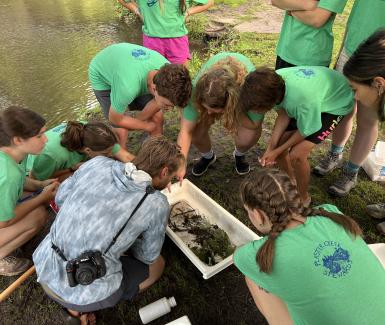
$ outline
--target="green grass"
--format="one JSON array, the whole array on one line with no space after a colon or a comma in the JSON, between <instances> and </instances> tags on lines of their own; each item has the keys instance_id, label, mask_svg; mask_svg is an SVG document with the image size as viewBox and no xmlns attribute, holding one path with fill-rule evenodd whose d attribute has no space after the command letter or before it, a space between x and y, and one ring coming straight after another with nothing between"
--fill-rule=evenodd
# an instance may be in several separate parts
<instances>
[{"instance_id":1,"label":"green grass","mask_svg":"<svg viewBox=\"0 0 385 325\"><path fill-rule=\"evenodd\" d=\"M175 296L178 304L171 313L151 324L160 325L187 314L193 324L227 324L231 325L266 324L262 317L258 312L245 285L243 277L233 266L223 271L209 280L203 280L201 274L171 241L166 239L162 254L167 262L166 270L161 280L145 293L139 296L131 303L121 302L114 308L97 312L98 324L140 324L137 309L164 296ZM232 139L219 123L211 128L214 149L218 156L218 160L206 174L199 178L194 177L188 172L187 178L250 228L251 225L239 201L238 187L243 177L237 175L234 170L232 157L233 143ZM310 189L314 203L331 203L336 205L345 213L353 217L363 229L365 240L369 242L385 242L385 236L379 235L375 228L376 221L367 216L364 209L367 204L385 201L385 192L383 186L368 179L364 172L360 172L358 185L346 198L334 198L329 196L326 191L340 171L337 171L323 178L312 177ZM33 276L14 292L7 301L0 305L0 324L5 325L28 323L36 325L62 323L59 313L60 307L48 299ZM223 51L233 51L245 54L257 65L273 66L275 59L275 47L278 35L250 33L238 34L232 32L219 42L214 42L199 51L195 51L190 65L191 73L195 74L210 55ZM258 144L246 155L254 169L259 168L258 157L264 150L268 136L274 122L274 114L268 114L265 120L263 134ZM165 121L165 136L175 140L178 135L180 112L175 111L167 113ZM335 27L335 43L334 58L342 41L344 26L352 1L350 0L342 16L337 16ZM129 150L136 154L145 136L139 132L131 132L128 144ZM191 38L200 39L203 32L205 17L189 25ZM329 141L315 149L310 161L314 165L319 157L328 149ZM88 119L101 118L100 112L84 111L82 117ZM1 290L8 286L15 278L0 277L0 286ZM189 172L194 159L199 156L196 150L192 148L189 162ZM244 1L225 1L225 3L244 3ZM380 131L380 139L385 139L383 130ZM32 252L33 245L26 250Z\"/></svg>"}]
</instances>

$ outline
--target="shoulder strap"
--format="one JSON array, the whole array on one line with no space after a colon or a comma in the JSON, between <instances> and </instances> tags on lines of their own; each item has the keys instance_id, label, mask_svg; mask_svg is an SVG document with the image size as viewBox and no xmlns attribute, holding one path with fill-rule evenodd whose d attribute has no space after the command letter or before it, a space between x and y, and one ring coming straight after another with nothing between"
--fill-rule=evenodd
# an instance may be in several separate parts
<instances>
[{"instance_id":1,"label":"shoulder strap","mask_svg":"<svg viewBox=\"0 0 385 325\"><path fill-rule=\"evenodd\" d=\"M115 236L107 248L104 252L103 255L107 253L113 244L115 244L115 243L117 239L124 229L128 223L131 218L139 208L142 204L148 195L154 193L155 191L155 189L150 185L149 184L146 188L146 192L137 205L134 209L131 214L127 220Z\"/></svg>"}]
</instances>

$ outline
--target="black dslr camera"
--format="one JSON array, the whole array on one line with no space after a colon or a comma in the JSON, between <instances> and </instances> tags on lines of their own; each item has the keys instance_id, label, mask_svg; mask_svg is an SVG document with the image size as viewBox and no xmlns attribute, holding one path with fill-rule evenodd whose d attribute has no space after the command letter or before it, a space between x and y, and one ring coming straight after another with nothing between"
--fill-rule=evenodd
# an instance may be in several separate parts
<instances>
[{"instance_id":1,"label":"black dslr camera","mask_svg":"<svg viewBox=\"0 0 385 325\"><path fill-rule=\"evenodd\" d=\"M74 287L79 284L84 285L88 285L98 278L103 277L106 273L106 267L104 259L101 252L97 251L84 251L78 258L68 261L66 265L66 270L68 282L70 287Z\"/></svg>"}]
</instances>

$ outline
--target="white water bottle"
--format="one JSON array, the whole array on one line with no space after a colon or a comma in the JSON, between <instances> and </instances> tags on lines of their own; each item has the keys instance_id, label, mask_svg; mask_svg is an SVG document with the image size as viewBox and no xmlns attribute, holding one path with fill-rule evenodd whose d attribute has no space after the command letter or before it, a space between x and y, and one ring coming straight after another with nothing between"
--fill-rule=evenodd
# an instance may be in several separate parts
<instances>
[{"instance_id":1,"label":"white water bottle","mask_svg":"<svg viewBox=\"0 0 385 325\"><path fill-rule=\"evenodd\" d=\"M176 307L176 302L174 297L167 298L165 297L163 298L158 300L146 306L139 309L139 314L143 324L146 324L170 312L172 307Z\"/></svg>"}]
</instances>

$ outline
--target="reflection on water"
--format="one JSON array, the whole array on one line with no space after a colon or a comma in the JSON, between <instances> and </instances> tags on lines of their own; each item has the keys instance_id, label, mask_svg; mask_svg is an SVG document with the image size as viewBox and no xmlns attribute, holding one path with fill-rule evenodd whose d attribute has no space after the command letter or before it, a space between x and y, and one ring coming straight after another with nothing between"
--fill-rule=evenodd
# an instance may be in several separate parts
<instances>
[{"instance_id":1,"label":"reflection on water","mask_svg":"<svg viewBox=\"0 0 385 325\"><path fill-rule=\"evenodd\" d=\"M109 44L124 41L141 43L140 25L135 28L129 28L115 17L113 2L109 0L0 0L0 110L11 104L19 104L39 112L46 117L51 126L66 119L74 118L79 109L95 106L96 102L88 83L87 72L88 65L93 56L100 50Z\"/></svg>"}]
</instances>

